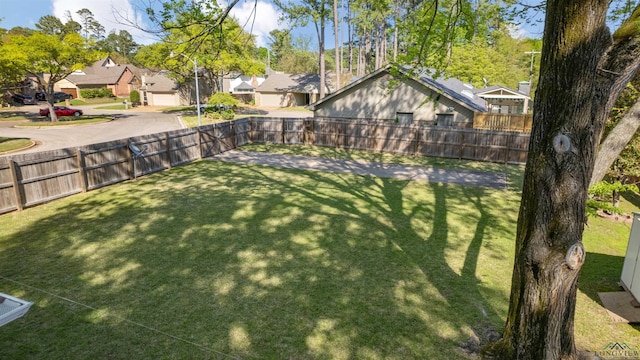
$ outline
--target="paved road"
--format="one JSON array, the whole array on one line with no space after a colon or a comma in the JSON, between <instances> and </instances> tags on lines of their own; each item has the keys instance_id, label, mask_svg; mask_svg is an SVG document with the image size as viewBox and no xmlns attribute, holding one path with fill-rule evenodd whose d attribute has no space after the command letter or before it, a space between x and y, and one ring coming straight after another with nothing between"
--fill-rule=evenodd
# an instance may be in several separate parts
<instances>
[{"instance_id":1,"label":"paved road","mask_svg":"<svg viewBox=\"0 0 640 360\"><path fill-rule=\"evenodd\" d=\"M0 122L0 137L20 137L29 138L37 142L37 146L22 151L10 153L13 154L30 153L86 145L137 136L164 132L174 130L181 129L182 125L178 119L177 114L165 114L152 107L144 107L123 111L93 109L94 106L73 106L83 110L84 114L91 115L105 114L115 116L117 120L98 124L74 126L31 128L19 128L20 122ZM258 110L260 115L279 117L307 117L312 116L312 112L291 111L272 109ZM41 106L22 106L19 110L37 114Z\"/></svg>"},{"instance_id":2,"label":"paved road","mask_svg":"<svg viewBox=\"0 0 640 360\"><path fill-rule=\"evenodd\" d=\"M136 136L175 130L182 127L175 114L164 114L160 112L99 110L93 109L89 106L79 106L85 114L91 115L98 114L114 115L115 120L107 122L88 125L34 128L30 127L19 127L21 122L0 122L0 136L7 137L26 137L35 141L37 146L18 152L11 153L11 155L16 154L37 152L86 145ZM23 106L20 111L37 112L40 106Z\"/></svg>"},{"instance_id":3,"label":"paved road","mask_svg":"<svg viewBox=\"0 0 640 360\"><path fill-rule=\"evenodd\" d=\"M214 156L213 160L262 165L276 167L339 173L344 173L387 178L395 178L415 181L436 182L489 188L506 189L507 185L506 174L500 173L446 169L403 165L387 163L322 158L303 156L287 155L233 150Z\"/></svg>"}]
</instances>

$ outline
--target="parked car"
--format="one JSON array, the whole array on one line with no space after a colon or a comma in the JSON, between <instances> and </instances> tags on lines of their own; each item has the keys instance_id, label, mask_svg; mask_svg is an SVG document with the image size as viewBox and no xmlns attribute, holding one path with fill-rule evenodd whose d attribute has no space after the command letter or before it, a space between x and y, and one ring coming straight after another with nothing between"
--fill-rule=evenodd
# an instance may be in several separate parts
<instances>
[{"instance_id":1,"label":"parked car","mask_svg":"<svg viewBox=\"0 0 640 360\"><path fill-rule=\"evenodd\" d=\"M82 110L78 109L69 108L65 106L54 106L54 110L55 114L59 117L64 116L79 116L83 114ZM39 112L40 115L49 117L50 116L49 112L49 108L41 108Z\"/></svg>"},{"instance_id":2,"label":"parked car","mask_svg":"<svg viewBox=\"0 0 640 360\"><path fill-rule=\"evenodd\" d=\"M36 102L32 96L20 94L14 94L12 97L12 101L17 105L24 105L35 104Z\"/></svg>"},{"instance_id":3,"label":"parked car","mask_svg":"<svg viewBox=\"0 0 640 360\"><path fill-rule=\"evenodd\" d=\"M63 101L67 99L72 99L73 97L72 95L62 92L54 92L53 94L54 102L59 102ZM37 100L40 101L46 101L46 96L44 92L39 92L35 94Z\"/></svg>"}]
</instances>

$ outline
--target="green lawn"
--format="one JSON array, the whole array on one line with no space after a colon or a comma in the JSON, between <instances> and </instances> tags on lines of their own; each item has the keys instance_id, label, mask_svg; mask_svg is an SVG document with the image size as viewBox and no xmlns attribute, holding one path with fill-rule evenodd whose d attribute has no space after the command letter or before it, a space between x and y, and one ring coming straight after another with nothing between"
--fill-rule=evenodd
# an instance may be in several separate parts
<instances>
[{"instance_id":1,"label":"green lawn","mask_svg":"<svg viewBox=\"0 0 640 360\"><path fill-rule=\"evenodd\" d=\"M126 98L119 98L111 97L109 98L102 98L80 99L71 99L70 102L71 106L77 106L95 104L103 104L118 103L122 103ZM65 105L65 100L56 104L57 105Z\"/></svg>"},{"instance_id":2,"label":"green lawn","mask_svg":"<svg viewBox=\"0 0 640 360\"><path fill-rule=\"evenodd\" d=\"M107 358L111 359L162 358L355 359L470 359L459 344L484 337L488 329L501 329L507 311L522 167L308 148L311 154L429 164L433 161L447 167L509 169L510 191L232 164L206 160L0 217L0 291L36 302L26 316L3 327L0 332L2 358ZM592 219L584 239L588 254L580 284L576 322L577 343L582 348L597 350L613 340L639 346L640 334L633 326L612 324L597 301L597 291L614 289L620 274L629 226ZM285 152L286 148L250 146L246 149Z\"/></svg>"},{"instance_id":3,"label":"green lawn","mask_svg":"<svg viewBox=\"0 0 640 360\"><path fill-rule=\"evenodd\" d=\"M197 114L194 115L182 115L182 119L186 126L187 127L198 127L198 121ZM200 125L207 125L226 122L230 120L225 120L221 118L215 119L208 117L204 114L201 114ZM246 117L246 115L236 115L234 119L242 118Z\"/></svg>"},{"instance_id":4,"label":"green lawn","mask_svg":"<svg viewBox=\"0 0 640 360\"><path fill-rule=\"evenodd\" d=\"M82 115L77 117L69 116L58 117L58 122L51 122L47 117L42 117L35 119L28 123L23 123L18 126L23 127L52 127L61 126L76 125L80 125L104 122L112 120L112 116L106 115Z\"/></svg>"},{"instance_id":5,"label":"green lawn","mask_svg":"<svg viewBox=\"0 0 640 360\"><path fill-rule=\"evenodd\" d=\"M8 152L25 148L30 146L34 143L30 139L24 138L14 138L0 137L0 154Z\"/></svg>"}]
</instances>

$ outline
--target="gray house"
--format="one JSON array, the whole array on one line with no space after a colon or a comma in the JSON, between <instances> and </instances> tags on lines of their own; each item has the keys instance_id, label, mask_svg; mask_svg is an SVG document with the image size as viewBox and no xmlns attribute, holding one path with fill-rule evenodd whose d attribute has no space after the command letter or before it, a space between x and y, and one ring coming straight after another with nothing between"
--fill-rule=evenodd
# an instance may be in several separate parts
<instances>
[{"instance_id":1,"label":"gray house","mask_svg":"<svg viewBox=\"0 0 640 360\"><path fill-rule=\"evenodd\" d=\"M142 85L140 89L141 100L144 105L157 106L177 106L189 104L189 100L184 93L184 89L181 90L176 82L166 76L167 71L162 71L152 76L144 75L142 77Z\"/></svg>"},{"instance_id":2,"label":"gray house","mask_svg":"<svg viewBox=\"0 0 640 360\"><path fill-rule=\"evenodd\" d=\"M475 94L472 87L454 78L434 78L426 74L412 76L408 71L400 69L398 75L393 75L389 65L355 81L336 92L308 106L314 113L314 117L349 118L395 121L399 123L420 123L430 125L436 124L444 126L473 127L474 113L479 112L486 112L485 100Z\"/></svg>"},{"instance_id":3,"label":"gray house","mask_svg":"<svg viewBox=\"0 0 640 360\"><path fill-rule=\"evenodd\" d=\"M285 74L275 73L268 76L266 80L255 90L256 96L255 101L257 106L276 107L303 106L317 100L319 92L320 78L318 74Z\"/></svg>"}]
</instances>

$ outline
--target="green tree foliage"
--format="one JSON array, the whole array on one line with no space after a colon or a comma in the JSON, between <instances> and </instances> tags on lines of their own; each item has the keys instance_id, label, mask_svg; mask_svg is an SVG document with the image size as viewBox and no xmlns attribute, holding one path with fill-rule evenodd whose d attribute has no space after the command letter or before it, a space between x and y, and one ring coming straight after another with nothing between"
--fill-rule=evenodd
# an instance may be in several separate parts
<instances>
[{"instance_id":1,"label":"green tree foliage","mask_svg":"<svg viewBox=\"0 0 640 360\"><path fill-rule=\"evenodd\" d=\"M320 84L326 84L325 57L325 24L327 20L331 18L331 8L326 0L314 0L288 1L274 0L274 2L283 12L283 19L287 19L295 25L303 27L310 23L314 25L316 32L318 43L318 65L320 77ZM325 97L325 86L320 86L320 98Z\"/></svg>"},{"instance_id":2,"label":"green tree foliage","mask_svg":"<svg viewBox=\"0 0 640 360\"><path fill-rule=\"evenodd\" d=\"M41 32L47 35L55 35L57 36L64 35L64 25L61 20L54 16L50 15L45 15L39 19L38 23L35 24L35 27Z\"/></svg>"},{"instance_id":3,"label":"green tree foliage","mask_svg":"<svg viewBox=\"0 0 640 360\"><path fill-rule=\"evenodd\" d=\"M97 42L96 47L100 50L108 53L118 60L118 62L125 63L130 63L139 47L139 45L133 40L133 36L126 30L121 30L117 33L113 29L106 38Z\"/></svg>"},{"instance_id":4,"label":"green tree foliage","mask_svg":"<svg viewBox=\"0 0 640 360\"><path fill-rule=\"evenodd\" d=\"M166 69L166 63L171 53L171 45L163 42L153 43L154 44L140 46L133 58L133 64L156 71Z\"/></svg>"},{"instance_id":5,"label":"green tree foliage","mask_svg":"<svg viewBox=\"0 0 640 360\"><path fill-rule=\"evenodd\" d=\"M91 39L96 41L104 39L105 29L103 25L102 25L96 20L94 15L89 9L83 8L76 12L80 17L80 23L82 27L82 33L85 39Z\"/></svg>"},{"instance_id":6,"label":"green tree foliage","mask_svg":"<svg viewBox=\"0 0 640 360\"><path fill-rule=\"evenodd\" d=\"M271 62L270 66L274 67L274 65L278 64L283 57L290 53L293 49L292 38L290 30L282 30L276 29L269 32L270 38Z\"/></svg>"},{"instance_id":7,"label":"green tree foliage","mask_svg":"<svg viewBox=\"0 0 640 360\"><path fill-rule=\"evenodd\" d=\"M47 35L55 35L62 39L68 34L75 33L80 33L81 29L81 25L72 19L71 19L64 23L59 19L51 15L45 15L39 19L38 23L34 24L37 30Z\"/></svg>"},{"instance_id":8,"label":"green tree foliage","mask_svg":"<svg viewBox=\"0 0 640 360\"><path fill-rule=\"evenodd\" d=\"M239 104L238 100L228 93L221 92L217 92L210 97L207 104L210 106L219 107L233 107Z\"/></svg>"},{"instance_id":9,"label":"green tree foliage","mask_svg":"<svg viewBox=\"0 0 640 360\"><path fill-rule=\"evenodd\" d=\"M617 208L619 204L619 197L620 193L629 191L634 192L638 192L638 186L634 184L624 184L619 181L611 182L605 181L601 181L590 187L588 191L589 195L594 195L600 198L610 197L612 206Z\"/></svg>"},{"instance_id":10,"label":"green tree foliage","mask_svg":"<svg viewBox=\"0 0 640 360\"><path fill-rule=\"evenodd\" d=\"M184 2L178 1L169 1L164 4L163 10L158 14L150 10L151 17L162 27L164 32L163 45L145 48L136 59L146 65L157 66L163 65L171 71L171 75L178 83L183 84L191 83L193 78L193 62L197 61L200 79L205 81L208 87L214 92L219 91L223 76L231 73L258 74L265 74L265 67L259 56L258 50L255 45L255 38L243 30L235 19L226 16L228 8L220 8L215 2L207 1ZM170 57L171 52L174 56Z\"/></svg>"},{"instance_id":11,"label":"green tree foliage","mask_svg":"<svg viewBox=\"0 0 640 360\"><path fill-rule=\"evenodd\" d=\"M620 153L609 169L605 178L611 180L616 180L624 182L636 182L640 180L640 133L635 132L635 134ZM628 112L630 108L640 100L640 74L637 74L633 80L628 84L616 102L616 104L607 123L605 131L605 136L607 136L611 130L617 126L621 120Z\"/></svg>"},{"instance_id":12,"label":"green tree foliage","mask_svg":"<svg viewBox=\"0 0 640 360\"><path fill-rule=\"evenodd\" d=\"M542 45L540 40L522 39L515 39L511 37L506 29L494 31L489 38L478 38L474 41L454 46L449 64L443 71L448 75L470 83L477 88L494 85L501 85L516 89L519 81L529 81L531 55L524 52L539 51ZM534 64L534 74L539 73L539 56L536 56Z\"/></svg>"},{"instance_id":13,"label":"green tree foliage","mask_svg":"<svg viewBox=\"0 0 640 360\"><path fill-rule=\"evenodd\" d=\"M34 30L29 28L21 27L17 26L19 27L14 27L8 30L7 35L25 36L29 36L33 34Z\"/></svg>"},{"instance_id":14,"label":"green tree foliage","mask_svg":"<svg viewBox=\"0 0 640 360\"><path fill-rule=\"evenodd\" d=\"M88 48L85 40L79 34L68 34L61 41L57 36L43 34L38 31L29 36L6 36L4 42L0 48L0 63L10 65L5 65L21 77L30 76L38 83L39 88L47 94L47 98L52 115L52 121L58 121L53 109L53 87L55 83L63 79L74 71L92 63L100 58L100 54Z\"/></svg>"},{"instance_id":15,"label":"green tree foliage","mask_svg":"<svg viewBox=\"0 0 640 360\"><path fill-rule=\"evenodd\" d=\"M276 70L291 74L314 74L319 72L319 64L318 53L310 51L308 45L311 41L311 37L306 37L302 35L292 38L289 32L276 32L276 34L282 35L284 33L288 36L281 36L276 45L281 50L273 68ZM333 68L330 63L333 60L328 58L324 60L328 69Z\"/></svg>"}]
</instances>

